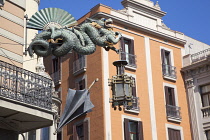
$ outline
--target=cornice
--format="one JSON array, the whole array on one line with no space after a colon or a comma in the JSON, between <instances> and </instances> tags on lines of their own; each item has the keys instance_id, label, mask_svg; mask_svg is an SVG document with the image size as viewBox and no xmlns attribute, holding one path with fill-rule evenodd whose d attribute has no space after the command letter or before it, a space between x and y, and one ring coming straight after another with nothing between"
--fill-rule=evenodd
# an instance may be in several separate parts
<instances>
[{"instance_id":1,"label":"cornice","mask_svg":"<svg viewBox=\"0 0 210 140\"><path fill-rule=\"evenodd\" d=\"M119 23L125 25L126 27L130 27L135 28L139 30L143 31L150 34L162 37L165 39L173 41L179 43L183 45L186 44L186 41L183 39L178 38L162 32L155 30L152 29L138 24L132 22L113 15L108 14L103 12L99 12L91 16L93 18L103 17L107 18L111 18L114 22L115 23Z\"/></svg>"},{"instance_id":2,"label":"cornice","mask_svg":"<svg viewBox=\"0 0 210 140\"><path fill-rule=\"evenodd\" d=\"M210 67L209 60L205 60L203 61L202 61L198 63L190 65L181 69L181 70L184 74L186 79L187 78L191 77L205 73L210 72Z\"/></svg>"}]
</instances>

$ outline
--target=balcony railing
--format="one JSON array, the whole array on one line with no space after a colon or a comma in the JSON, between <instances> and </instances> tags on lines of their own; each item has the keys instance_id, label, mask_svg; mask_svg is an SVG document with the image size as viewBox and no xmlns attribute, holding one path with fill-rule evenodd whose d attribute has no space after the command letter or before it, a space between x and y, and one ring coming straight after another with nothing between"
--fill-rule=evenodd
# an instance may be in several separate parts
<instances>
[{"instance_id":1,"label":"balcony railing","mask_svg":"<svg viewBox=\"0 0 210 140\"><path fill-rule=\"evenodd\" d=\"M197 53L191 55L191 59L192 63L196 63L196 62L206 59L209 55L210 57L210 48L206 49Z\"/></svg>"},{"instance_id":2,"label":"balcony railing","mask_svg":"<svg viewBox=\"0 0 210 140\"><path fill-rule=\"evenodd\" d=\"M121 60L125 60L129 63L126 65L132 67L136 68L137 67L136 64L136 55L131 54L124 52L120 52L120 58Z\"/></svg>"},{"instance_id":3,"label":"balcony railing","mask_svg":"<svg viewBox=\"0 0 210 140\"><path fill-rule=\"evenodd\" d=\"M84 54L83 56L73 62L73 73L76 74L86 71L86 59Z\"/></svg>"},{"instance_id":4,"label":"balcony railing","mask_svg":"<svg viewBox=\"0 0 210 140\"><path fill-rule=\"evenodd\" d=\"M164 76L169 77L175 79L177 78L176 73L176 67L170 65L162 64L162 68L163 74Z\"/></svg>"},{"instance_id":5,"label":"balcony railing","mask_svg":"<svg viewBox=\"0 0 210 140\"><path fill-rule=\"evenodd\" d=\"M52 89L52 82L51 80L47 78L37 74L18 67L7 63L2 61L0 61L0 98L5 99L9 99L14 102L20 102L31 105L35 106L49 110L51 110L52 102L51 87Z\"/></svg>"},{"instance_id":6,"label":"balcony railing","mask_svg":"<svg viewBox=\"0 0 210 140\"><path fill-rule=\"evenodd\" d=\"M204 118L210 117L210 106L207 106L202 108L201 109L203 115L203 119Z\"/></svg>"},{"instance_id":7,"label":"balcony railing","mask_svg":"<svg viewBox=\"0 0 210 140\"><path fill-rule=\"evenodd\" d=\"M60 84L61 80L61 70L59 70L51 74L51 77L55 84Z\"/></svg>"},{"instance_id":8,"label":"balcony railing","mask_svg":"<svg viewBox=\"0 0 210 140\"><path fill-rule=\"evenodd\" d=\"M168 105L166 105L167 118L168 117L169 118L181 120L181 115L180 110L181 108L176 106Z\"/></svg>"}]
</instances>

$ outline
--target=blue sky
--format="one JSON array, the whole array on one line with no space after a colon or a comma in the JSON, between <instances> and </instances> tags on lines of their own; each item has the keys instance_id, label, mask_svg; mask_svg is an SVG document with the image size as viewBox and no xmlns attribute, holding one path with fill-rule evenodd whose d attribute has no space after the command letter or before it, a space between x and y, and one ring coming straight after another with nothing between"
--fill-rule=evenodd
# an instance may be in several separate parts
<instances>
[{"instance_id":1,"label":"blue sky","mask_svg":"<svg viewBox=\"0 0 210 140\"><path fill-rule=\"evenodd\" d=\"M210 45L210 0L159 0L159 4L160 6L162 11L167 12L167 13L163 19L164 22L170 29L182 32L186 35L205 43ZM120 9L124 9L120 2L123 0L41 0L40 5L40 9L51 7L61 8L62 9L67 11L71 14L77 19L84 15L85 14L90 11L91 8L100 3L111 7L116 10ZM150 1L156 2L156 0L152 0Z\"/></svg>"}]
</instances>

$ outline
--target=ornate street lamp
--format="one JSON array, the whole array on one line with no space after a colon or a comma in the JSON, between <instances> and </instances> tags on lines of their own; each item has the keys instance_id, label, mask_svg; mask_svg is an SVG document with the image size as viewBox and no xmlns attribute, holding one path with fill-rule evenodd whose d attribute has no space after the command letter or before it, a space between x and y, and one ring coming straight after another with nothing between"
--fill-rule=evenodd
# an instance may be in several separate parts
<instances>
[{"instance_id":1,"label":"ornate street lamp","mask_svg":"<svg viewBox=\"0 0 210 140\"><path fill-rule=\"evenodd\" d=\"M112 79L109 79L109 86L111 86L112 94L112 98L110 98L110 103L112 103L112 106L115 110L118 105L119 109L120 110L121 110L121 106L123 106L127 109L131 109L133 106L134 101L134 97L132 95L132 87L136 86L135 85L135 82L132 76L129 76L124 73L125 65L127 65L127 61L125 60L121 60L113 62L113 65L116 66L117 71L117 75L113 76L112 75Z\"/></svg>"}]
</instances>

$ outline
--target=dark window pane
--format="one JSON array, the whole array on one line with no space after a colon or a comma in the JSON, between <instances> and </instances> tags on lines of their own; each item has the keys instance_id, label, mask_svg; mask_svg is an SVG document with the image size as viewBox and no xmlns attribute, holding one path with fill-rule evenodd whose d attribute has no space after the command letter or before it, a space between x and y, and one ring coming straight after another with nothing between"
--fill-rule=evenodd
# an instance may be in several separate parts
<instances>
[{"instance_id":1,"label":"dark window pane","mask_svg":"<svg viewBox=\"0 0 210 140\"><path fill-rule=\"evenodd\" d=\"M33 131L28 132L28 140L36 140L36 130L31 130Z\"/></svg>"}]
</instances>

